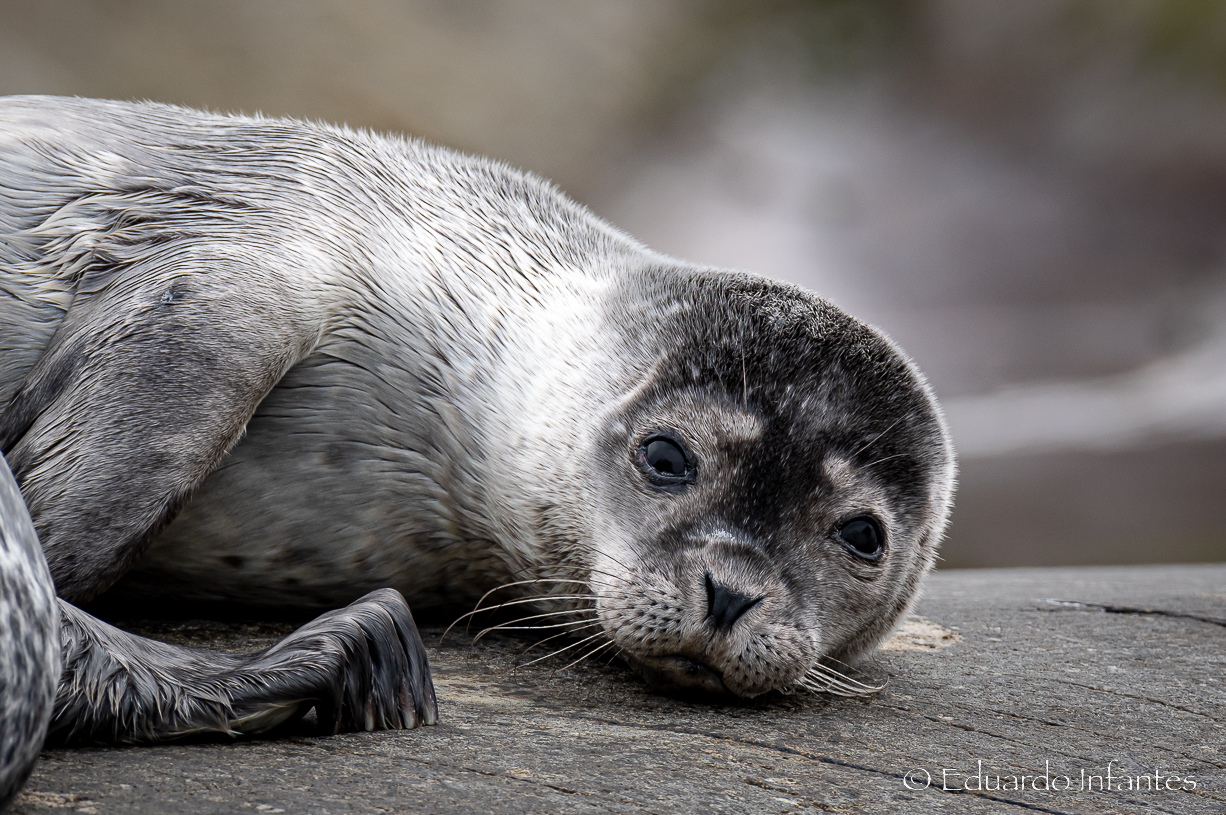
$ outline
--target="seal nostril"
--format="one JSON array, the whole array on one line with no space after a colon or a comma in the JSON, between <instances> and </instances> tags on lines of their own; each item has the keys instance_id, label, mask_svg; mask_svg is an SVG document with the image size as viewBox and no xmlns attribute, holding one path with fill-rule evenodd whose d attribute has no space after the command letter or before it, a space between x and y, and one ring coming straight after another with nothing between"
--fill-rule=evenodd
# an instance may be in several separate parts
<instances>
[{"instance_id":1,"label":"seal nostril","mask_svg":"<svg viewBox=\"0 0 1226 815\"><path fill-rule=\"evenodd\" d=\"M708 602L708 615L717 630L729 630L741 616L763 599L761 596L753 598L717 583L716 583L709 572L704 576Z\"/></svg>"}]
</instances>

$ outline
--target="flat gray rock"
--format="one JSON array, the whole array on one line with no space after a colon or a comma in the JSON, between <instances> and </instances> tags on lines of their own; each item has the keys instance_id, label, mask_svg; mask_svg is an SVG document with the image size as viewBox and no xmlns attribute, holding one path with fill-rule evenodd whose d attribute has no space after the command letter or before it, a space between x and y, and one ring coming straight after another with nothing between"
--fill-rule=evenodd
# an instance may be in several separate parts
<instances>
[{"instance_id":1,"label":"flat gray rock","mask_svg":"<svg viewBox=\"0 0 1226 815\"><path fill-rule=\"evenodd\" d=\"M475 647L456 634L431 651L441 723L414 731L134 748L47 750L14 809L15 813L116 813L621 812L698 813L884 812L1226 813L1226 565L946 572L934 575L916 614L864 670L870 676L890 675L887 689L867 700L782 695L741 706L712 706L656 696L616 663L563 668L567 659L524 666L534 653L516 656L531 640L483 640ZM147 625L144 632L206 647L246 648L272 641L285 627L204 623ZM428 645L437 643L441 628L423 629Z\"/></svg>"}]
</instances>

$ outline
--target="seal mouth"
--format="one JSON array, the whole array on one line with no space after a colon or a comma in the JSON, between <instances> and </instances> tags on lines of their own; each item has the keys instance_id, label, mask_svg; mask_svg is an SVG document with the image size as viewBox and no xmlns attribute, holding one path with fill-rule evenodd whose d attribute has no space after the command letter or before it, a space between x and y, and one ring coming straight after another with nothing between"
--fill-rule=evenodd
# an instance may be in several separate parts
<instances>
[{"instance_id":1,"label":"seal mouth","mask_svg":"<svg viewBox=\"0 0 1226 815\"><path fill-rule=\"evenodd\" d=\"M721 697L736 697L724 683L721 675L710 668L681 655L670 655L655 657L634 657L629 661L652 689L673 695Z\"/></svg>"}]
</instances>

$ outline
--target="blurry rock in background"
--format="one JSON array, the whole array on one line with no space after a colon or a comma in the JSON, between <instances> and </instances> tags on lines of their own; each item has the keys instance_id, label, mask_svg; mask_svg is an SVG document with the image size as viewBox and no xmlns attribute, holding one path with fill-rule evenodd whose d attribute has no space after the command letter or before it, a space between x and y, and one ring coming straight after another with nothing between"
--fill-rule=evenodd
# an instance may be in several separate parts
<instances>
[{"instance_id":1,"label":"blurry rock in background","mask_svg":"<svg viewBox=\"0 0 1226 815\"><path fill-rule=\"evenodd\" d=\"M961 484L944 567L1226 560L1226 104L1226 4L1204 0L943 0L766 0L762 2L450 0L362 0L162 3L151 0L0 2L0 91L150 99L221 109L296 115L409 133L534 169L656 249L696 261L749 269L809 286L890 333L916 359L945 403L962 462Z\"/></svg>"}]
</instances>

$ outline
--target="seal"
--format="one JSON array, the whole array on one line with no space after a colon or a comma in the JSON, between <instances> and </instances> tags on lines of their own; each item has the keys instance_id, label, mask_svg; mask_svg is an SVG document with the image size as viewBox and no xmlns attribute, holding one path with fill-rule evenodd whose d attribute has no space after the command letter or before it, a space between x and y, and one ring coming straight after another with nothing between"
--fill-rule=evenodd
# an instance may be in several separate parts
<instances>
[{"instance_id":1,"label":"seal","mask_svg":"<svg viewBox=\"0 0 1226 815\"><path fill-rule=\"evenodd\" d=\"M106 591L151 604L183 599L324 608L390 587L417 607L469 602L497 589L532 622L572 635L570 654L618 653L654 687L751 697L782 688L862 691L833 667L871 649L901 618L931 565L953 500L954 458L937 403L918 370L889 339L808 291L755 276L695 266L652 252L530 174L419 142L292 120L216 115L163 105L17 96L0 103L0 448L13 469L59 593L62 624L92 632L103 624L73 607ZM176 667L178 678L149 691L132 682L120 694L147 714L186 690L201 659L108 634L64 641L87 664L111 648ZM407 706L421 722L433 716L424 659L405 607L392 638L355 623L365 641L400 643L407 667L384 680L412 699L369 726L383 726ZM121 733L92 725L99 688L86 681L75 707L55 702L55 721L94 738L153 739L186 732L188 724L140 723ZM273 649L245 680L276 686L285 652ZM320 633L294 640L330 652ZM69 671L58 688L83 686ZM394 605L385 592L366 603Z\"/></svg>"}]
</instances>

